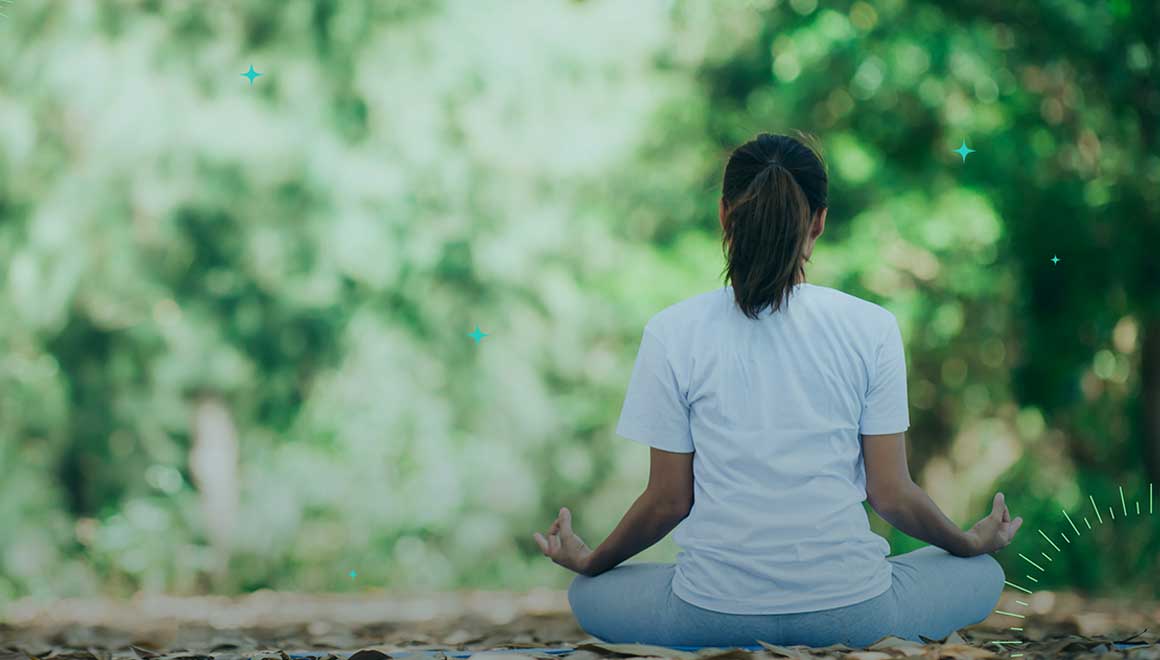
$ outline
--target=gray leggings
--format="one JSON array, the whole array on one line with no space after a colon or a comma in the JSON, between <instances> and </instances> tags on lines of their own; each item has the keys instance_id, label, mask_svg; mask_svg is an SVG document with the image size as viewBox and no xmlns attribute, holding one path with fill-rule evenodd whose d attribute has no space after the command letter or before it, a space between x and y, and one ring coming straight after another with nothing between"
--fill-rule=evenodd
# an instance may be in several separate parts
<instances>
[{"instance_id":1,"label":"gray leggings","mask_svg":"<svg viewBox=\"0 0 1160 660\"><path fill-rule=\"evenodd\" d=\"M918 635L941 640L957 629L983 621L995 608L1004 585L1004 571L989 554L962 559L931 546L887 559L893 564L893 586L883 594L857 604L834 609L793 614L741 615L716 612L690 605L672 593L673 564L626 564L595 577L578 576L567 593L573 612L584 631L607 642L624 643L634 642L666 646L751 646L759 640L782 645L824 646L840 643L862 648L888 635L919 641Z\"/></svg>"}]
</instances>

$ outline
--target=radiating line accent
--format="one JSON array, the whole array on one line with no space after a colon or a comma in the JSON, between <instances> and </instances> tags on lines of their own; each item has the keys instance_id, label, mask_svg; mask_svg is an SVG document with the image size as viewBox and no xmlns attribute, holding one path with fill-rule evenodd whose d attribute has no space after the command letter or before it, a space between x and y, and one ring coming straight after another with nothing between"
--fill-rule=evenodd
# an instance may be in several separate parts
<instances>
[{"instance_id":1,"label":"radiating line accent","mask_svg":"<svg viewBox=\"0 0 1160 660\"><path fill-rule=\"evenodd\" d=\"M1011 640L1010 641L1004 640L1002 641L995 641L989 642L999 645L1005 645L1009 644L1018 645L1022 644L1024 642Z\"/></svg>"},{"instance_id":2,"label":"radiating line accent","mask_svg":"<svg viewBox=\"0 0 1160 660\"><path fill-rule=\"evenodd\" d=\"M1029 604L1025 602L1020 600L1016 600L1015 602L1023 606L1028 607L1029 607Z\"/></svg>"},{"instance_id":3,"label":"radiating line accent","mask_svg":"<svg viewBox=\"0 0 1160 660\"><path fill-rule=\"evenodd\" d=\"M1115 520L1114 511L1110 505L1109 508L1109 512L1112 519L1113 520Z\"/></svg>"},{"instance_id":4,"label":"radiating line accent","mask_svg":"<svg viewBox=\"0 0 1160 660\"><path fill-rule=\"evenodd\" d=\"M1123 491L1121 484L1118 488L1119 488L1119 492L1121 499L1123 514L1126 517L1128 514Z\"/></svg>"},{"instance_id":5,"label":"radiating line accent","mask_svg":"<svg viewBox=\"0 0 1160 660\"><path fill-rule=\"evenodd\" d=\"M1038 583L1038 580L1029 574L1024 576L1026 577L1033 582Z\"/></svg>"},{"instance_id":6,"label":"radiating line accent","mask_svg":"<svg viewBox=\"0 0 1160 660\"><path fill-rule=\"evenodd\" d=\"M1031 591L1020 586L1005 580L1005 584L1016 589L1028 594L1032 594Z\"/></svg>"},{"instance_id":7,"label":"radiating line accent","mask_svg":"<svg viewBox=\"0 0 1160 660\"><path fill-rule=\"evenodd\" d=\"M1041 554L1049 561L1053 561L1053 559L1048 555L1044 552L1041 551Z\"/></svg>"},{"instance_id":8,"label":"radiating line accent","mask_svg":"<svg viewBox=\"0 0 1160 660\"><path fill-rule=\"evenodd\" d=\"M1141 513L1140 505L1139 501L1135 501L1136 515L1140 515Z\"/></svg>"},{"instance_id":9,"label":"radiating line accent","mask_svg":"<svg viewBox=\"0 0 1160 660\"><path fill-rule=\"evenodd\" d=\"M1061 532L1061 536L1066 542L1070 544L1071 542L1066 535L1066 534Z\"/></svg>"},{"instance_id":10,"label":"radiating line accent","mask_svg":"<svg viewBox=\"0 0 1160 660\"><path fill-rule=\"evenodd\" d=\"M1080 531L1068 514L1066 510L1063 510L1063 514L1069 523L1073 528L1077 537L1081 535Z\"/></svg>"},{"instance_id":11,"label":"radiating line accent","mask_svg":"<svg viewBox=\"0 0 1160 660\"><path fill-rule=\"evenodd\" d=\"M1009 629L1017 631L1023 631L1023 627L1013 627L1015 626L1009 628Z\"/></svg>"},{"instance_id":12,"label":"radiating line accent","mask_svg":"<svg viewBox=\"0 0 1160 660\"><path fill-rule=\"evenodd\" d=\"M1008 612L1001 610L995 609L995 613L1022 619L1026 618L1025 616Z\"/></svg>"},{"instance_id":13,"label":"radiating line accent","mask_svg":"<svg viewBox=\"0 0 1160 660\"><path fill-rule=\"evenodd\" d=\"M1099 511L1098 507L1095 503L1094 499L1089 493L1089 499L1091 502L1095 511L1099 523L1101 524L1103 523L1102 516Z\"/></svg>"},{"instance_id":14,"label":"radiating line accent","mask_svg":"<svg viewBox=\"0 0 1160 660\"><path fill-rule=\"evenodd\" d=\"M1021 558L1022 558L1041 571L1045 572L1044 568L1032 560L1021 553L1018 553Z\"/></svg>"},{"instance_id":15,"label":"radiating line accent","mask_svg":"<svg viewBox=\"0 0 1160 660\"><path fill-rule=\"evenodd\" d=\"M1092 528L1092 527L1089 520L1085 517L1084 516L1084 520L1087 527L1090 531Z\"/></svg>"},{"instance_id":16,"label":"radiating line accent","mask_svg":"<svg viewBox=\"0 0 1160 660\"><path fill-rule=\"evenodd\" d=\"M1042 530L1037 530L1049 543L1052 547L1056 549L1057 552L1063 552Z\"/></svg>"}]
</instances>

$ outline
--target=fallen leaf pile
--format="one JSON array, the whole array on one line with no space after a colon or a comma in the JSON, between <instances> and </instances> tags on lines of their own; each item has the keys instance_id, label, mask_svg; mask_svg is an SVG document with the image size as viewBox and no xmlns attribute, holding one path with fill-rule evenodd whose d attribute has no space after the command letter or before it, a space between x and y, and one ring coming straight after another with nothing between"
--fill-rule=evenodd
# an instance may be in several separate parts
<instances>
[{"instance_id":1,"label":"fallen leaf pile","mask_svg":"<svg viewBox=\"0 0 1160 660\"><path fill-rule=\"evenodd\" d=\"M705 649L694 652L637 644L608 644L587 636L575 623L561 594L497 594L443 595L413 599L380 595L338 596L265 593L236 599L178 598L48 603L10 607L0 628L0 660L358 660L388 660L406 657L412 660L553 660L662 660L891 660L901 658L942 660L1066 658L1070 660L1160 660L1160 604L1129 601L1089 601L1070 594L1055 594L1031 604L1045 611L1030 610L1018 633L1010 630L1011 621L998 616L941 640L910 641L889 636L862 650L840 645L818 648L762 643L761 650Z\"/></svg>"}]
</instances>

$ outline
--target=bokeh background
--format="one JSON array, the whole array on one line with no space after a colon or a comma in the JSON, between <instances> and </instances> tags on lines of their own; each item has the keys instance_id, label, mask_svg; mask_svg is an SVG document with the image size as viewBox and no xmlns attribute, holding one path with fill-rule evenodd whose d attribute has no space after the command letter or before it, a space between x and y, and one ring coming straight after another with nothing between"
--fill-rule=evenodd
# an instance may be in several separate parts
<instances>
[{"instance_id":1,"label":"bokeh background","mask_svg":"<svg viewBox=\"0 0 1160 660\"><path fill-rule=\"evenodd\" d=\"M911 465L918 481L964 527L983 515L996 487L1030 523L1000 560L1017 576L1043 544L1035 530L1066 531L1060 511L1119 503L1119 487L1145 511L1098 526L1057 556L1037 587L1160 594L1160 515L1148 516L1147 485L1160 480L1160 4L1138 1L546 0L18 0L0 5L0 507L0 599L146 592L231 594L265 588L299 591L511 589L566 585L568 575L538 555L530 535L567 504L590 543L603 538L647 480L647 450L612 433L645 320L669 304L721 285L722 256L715 213L721 171L729 150L762 131L806 130L819 136L832 178L828 228L807 271L810 281L879 302L897 315L906 341L912 406ZM873 518L897 553L919 546ZM643 558L671 559L668 540Z\"/></svg>"}]
</instances>

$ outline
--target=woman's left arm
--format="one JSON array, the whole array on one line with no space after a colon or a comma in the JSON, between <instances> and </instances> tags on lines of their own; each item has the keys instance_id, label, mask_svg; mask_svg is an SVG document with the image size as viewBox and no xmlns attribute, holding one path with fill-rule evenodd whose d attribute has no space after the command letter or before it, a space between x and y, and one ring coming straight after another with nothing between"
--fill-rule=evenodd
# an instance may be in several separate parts
<instances>
[{"instance_id":1,"label":"woman's left arm","mask_svg":"<svg viewBox=\"0 0 1160 660\"><path fill-rule=\"evenodd\" d=\"M590 550L571 529L571 513L564 508L545 536L536 532L535 538L542 551L555 562L580 574L591 576L599 575L660 541L691 511L693 500L693 488L692 453L675 453L652 448L649 480L646 489L634 502L611 534L594 550Z\"/></svg>"}]
</instances>

